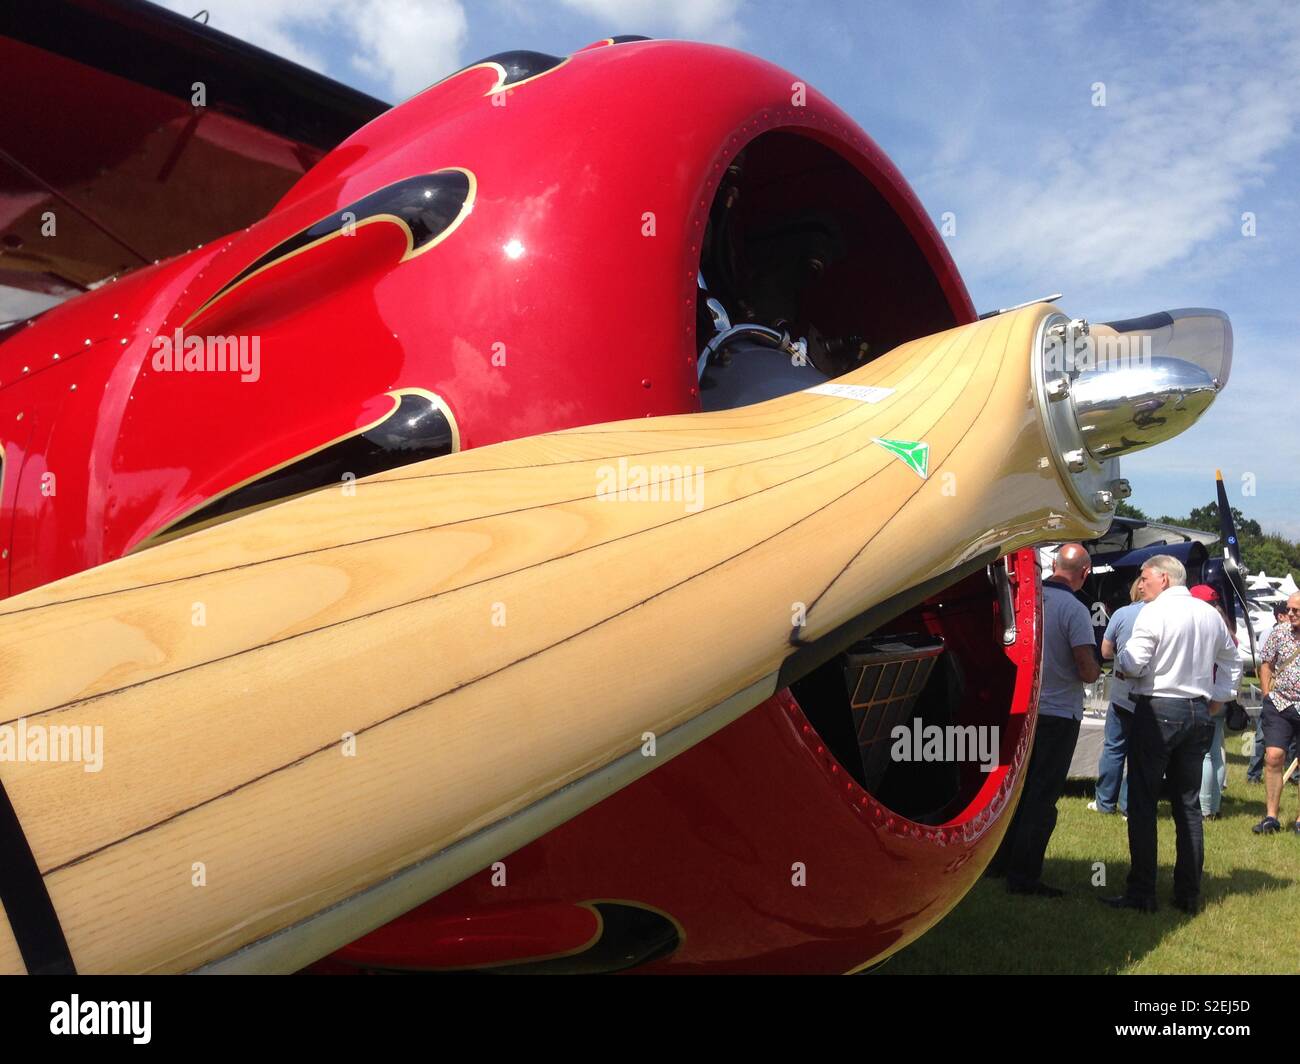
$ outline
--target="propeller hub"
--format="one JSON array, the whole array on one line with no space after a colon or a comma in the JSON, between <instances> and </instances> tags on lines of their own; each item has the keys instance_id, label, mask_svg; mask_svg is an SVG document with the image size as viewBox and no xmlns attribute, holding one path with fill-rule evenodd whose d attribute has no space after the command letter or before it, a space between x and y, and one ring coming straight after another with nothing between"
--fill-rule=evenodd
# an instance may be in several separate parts
<instances>
[{"instance_id":1,"label":"propeller hub","mask_svg":"<svg viewBox=\"0 0 1300 1064\"><path fill-rule=\"evenodd\" d=\"M1081 511L1096 522L1106 519L1127 492L1117 491L1118 469L1115 459L1177 436L1197 421L1226 384L1231 364L1232 330L1226 315L1215 309L1178 309L1117 322L1091 325L1056 312L1043 320L1035 377L1037 399L1052 450L1051 458Z\"/></svg>"}]
</instances>

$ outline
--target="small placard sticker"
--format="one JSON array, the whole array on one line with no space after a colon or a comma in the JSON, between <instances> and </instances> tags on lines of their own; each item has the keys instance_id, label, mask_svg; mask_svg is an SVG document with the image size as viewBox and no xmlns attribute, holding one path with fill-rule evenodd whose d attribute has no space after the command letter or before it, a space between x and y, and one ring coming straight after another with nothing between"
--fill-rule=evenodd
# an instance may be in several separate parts
<instances>
[{"instance_id":1,"label":"small placard sticker","mask_svg":"<svg viewBox=\"0 0 1300 1064\"><path fill-rule=\"evenodd\" d=\"M884 387L844 384L831 381L813 387L806 390L812 393L870 403L878 403L894 393L894 389Z\"/></svg>"}]
</instances>

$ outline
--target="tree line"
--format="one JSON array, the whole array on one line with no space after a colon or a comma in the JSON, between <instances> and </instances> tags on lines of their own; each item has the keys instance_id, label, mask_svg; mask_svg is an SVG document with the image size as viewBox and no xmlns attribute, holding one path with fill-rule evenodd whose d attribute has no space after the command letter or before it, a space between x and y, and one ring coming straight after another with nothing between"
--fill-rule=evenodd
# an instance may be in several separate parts
<instances>
[{"instance_id":1,"label":"tree line","mask_svg":"<svg viewBox=\"0 0 1300 1064\"><path fill-rule=\"evenodd\" d=\"M1282 577L1289 573L1300 582L1300 544L1275 533L1265 533L1258 522L1248 518L1235 506L1231 508L1243 565L1252 574L1258 574L1262 568L1270 577ZM1153 518L1125 501L1120 501L1116 515L1218 533L1220 529L1218 505L1215 501L1193 509L1189 515L1181 517L1165 515Z\"/></svg>"}]
</instances>

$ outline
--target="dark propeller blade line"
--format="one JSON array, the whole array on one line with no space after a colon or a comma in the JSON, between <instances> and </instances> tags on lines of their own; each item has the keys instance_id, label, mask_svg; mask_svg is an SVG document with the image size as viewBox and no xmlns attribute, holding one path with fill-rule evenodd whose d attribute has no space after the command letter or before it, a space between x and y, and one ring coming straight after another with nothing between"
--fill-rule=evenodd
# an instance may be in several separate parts
<instances>
[{"instance_id":1,"label":"dark propeller blade line","mask_svg":"<svg viewBox=\"0 0 1300 1064\"><path fill-rule=\"evenodd\" d=\"M1241 606L1249 641L1252 659L1258 663L1256 647L1245 590L1244 577L1242 571L1240 550L1233 517L1221 471L1216 469L1216 487L1221 536L1224 545L1225 567L1229 583Z\"/></svg>"}]
</instances>

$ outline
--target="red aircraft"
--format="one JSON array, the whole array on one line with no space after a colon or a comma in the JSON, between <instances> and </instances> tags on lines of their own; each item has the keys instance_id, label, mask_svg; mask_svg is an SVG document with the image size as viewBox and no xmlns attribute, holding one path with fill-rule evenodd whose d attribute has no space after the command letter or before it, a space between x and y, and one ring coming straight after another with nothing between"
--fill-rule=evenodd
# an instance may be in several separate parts
<instances>
[{"instance_id":1,"label":"red aircraft","mask_svg":"<svg viewBox=\"0 0 1300 1064\"><path fill-rule=\"evenodd\" d=\"M577 425L741 405L808 385L811 378L735 372L803 336L814 384L906 341L976 319L968 293L936 230L897 168L847 114L786 70L730 49L682 42L610 37L563 57L518 50L483 59L392 108L194 22L133 0L60 0L0 16L0 283L73 298L0 330L0 594L12 595L323 485L455 451ZM569 972L848 972L874 965L919 936L962 899L992 858L1016 802L1035 714L1041 605L1035 551L1022 550L943 589L690 750L508 857L508 878L494 865L319 962L316 971L484 969ZM845 686L875 668L897 694L897 713L1000 727L998 766L892 762L859 754ZM256 334L276 358L231 348L227 372L163 373L169 338L192 326L210 334ZM711 337L735 328L756 357L700 363ZM583 699L580 679L563 697Z\"/></svg>"}]
</instances>

